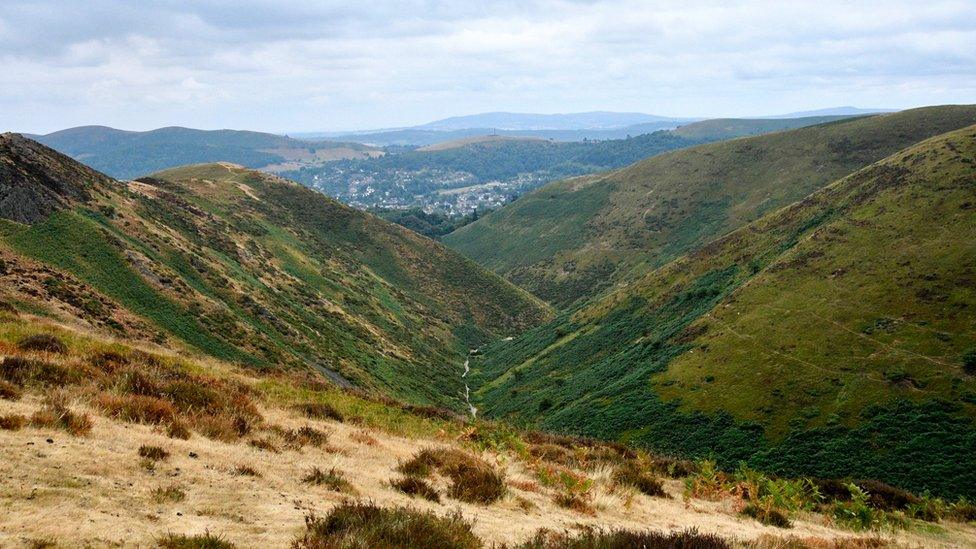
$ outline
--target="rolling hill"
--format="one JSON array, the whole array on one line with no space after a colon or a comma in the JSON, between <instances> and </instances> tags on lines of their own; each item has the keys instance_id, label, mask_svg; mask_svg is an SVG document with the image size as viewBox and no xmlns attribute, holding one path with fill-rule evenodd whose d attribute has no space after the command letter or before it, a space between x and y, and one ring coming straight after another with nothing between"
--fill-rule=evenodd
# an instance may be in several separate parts
<instances>
[{"instance_id":1,"label":"rolling hill","mask_svg":"<svg viewBox=\"0 0 976 549\"><path fill-rule=\"evenodd\" d=\"M770 119L744 119L726 118L710 119L681 126L672 130L673 134L692 139L698 139L708 141L714 141L759 135L842 120L852 116L838 115L836 116L816 116L792 118Z\"/></svg>"},{"instance_id":2,"label":"rolling hill","mask_svg":"<svg viewBox=\"0 0 976 549\"><path fill-rule=\"evenodd\" d=\"M875 478L913 490L976 497L976 202L976 125L908 146L650 272L639 279L515 339L490 345L472 365L475 396L485 414L522 421L536 427L622 441L686 456L712 456L728 468L741 461L779 474ZM829 125L790 133L810 133L833 147L829 131L857 128L858 143L872 145L871 154L899 141L972 116L972 108L943 108ZM815 163L828 173L867 154L845 147L849 160L822 157ZM731 149L773 151L779 136L741 141ZM712 145L692 151L697 158L718 153Z\"/></svg>"},{"instance_id":3,"label":"rolling hill","mask_svg":"<svg viewBox=\"0 0 976 549\"><path fill-rule=\"evenodd\" d=\"M282 171L339 159L375 156L382 152L357 143L323 142L308 142L272 134L248 131L224 130L207 131L178 127L168 127L144 132L126 131L100 126L85 126L30 137L93 168L116 178L127 179L146 175L164 169L188 164L224 161L269 171Z\"/></svg>"},{"instance_id":4,"label":"rolling hill","mask_svg":"<svg viewBox=\"0 0 976 549\"><path fill-rule=\"evenodd\" d=\"M766 135L708 144L662 154L610 173L580 177L552 183L444 237L445 243L558 307L567 307L605 291L617 284L654 269L720 236L797 200L839 178L923 139L976 123L976 106L948 106L926 108L845 120Z\"/></svg>"},{"instance_id":5,"label":"rolling hill","mask_svg":"<svg viewBox=\"0 0 976 549\"><path fill-rule=\"evenodd\" d=\"M116 334L181 345L196 352L257 367L315 367L335 380L411 401L458 407L462 388L457 370L468 347L498 335L514 333L546 319L550 313L540 302L456 253L403 228L342 205L296 183L226 163L197 165L174 169L128 183L114 181L40 144L14 134L4 134L0 143L0 161L4 177L0 192L0 248L4 249L5 299L39 314L67 317Z\"/></svg>"}]
</instances>

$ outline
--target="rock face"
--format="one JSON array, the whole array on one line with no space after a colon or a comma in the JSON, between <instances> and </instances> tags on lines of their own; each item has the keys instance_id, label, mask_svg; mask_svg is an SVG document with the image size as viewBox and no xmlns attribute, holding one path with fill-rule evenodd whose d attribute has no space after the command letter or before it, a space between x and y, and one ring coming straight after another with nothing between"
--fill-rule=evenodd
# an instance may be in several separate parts
<instances>
[{"instance_id":1,"label":"rock face","mask_svg":"<svg viewBox=\"0 0 976 549\"><path fill-rule=\"evenodd\" d=\"M91 190L97 186L115 184L114 180L80 164L60 153L18 134L6 133L0 135L0 218L28 224L44 220L53 213L67 207L73 202L85 202L89 200Z\"/></svg>"}]
</instances>

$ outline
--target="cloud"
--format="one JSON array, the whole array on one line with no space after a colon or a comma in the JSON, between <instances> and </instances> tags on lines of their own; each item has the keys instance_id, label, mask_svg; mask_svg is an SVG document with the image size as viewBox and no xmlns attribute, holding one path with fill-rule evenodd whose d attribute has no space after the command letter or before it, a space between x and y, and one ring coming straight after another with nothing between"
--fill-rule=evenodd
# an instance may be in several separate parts
<instances>
[{"instance_id":1,"label":"cloud","mask_svg":"<svg viewBox=\"0 0 976 549\"><path fill-rule=\"evenodd\" d=\"M560 112L597 109L632 110L675 115L748 115L847 104L896 107L976 100L976 1L949 0L922 3L901 0L848 2L837 0L786 3L761 0L735 3L689 0L679 3L636 0L578 1L561 0L454 2L423 0L365 3L244 0L179 1L5 0L0 7L0 118L8 130L46 131L87 122L137 129L176 124L273 130L301 130L404 125L444 116L489 110Z\"/></svg>"}]
</instances>

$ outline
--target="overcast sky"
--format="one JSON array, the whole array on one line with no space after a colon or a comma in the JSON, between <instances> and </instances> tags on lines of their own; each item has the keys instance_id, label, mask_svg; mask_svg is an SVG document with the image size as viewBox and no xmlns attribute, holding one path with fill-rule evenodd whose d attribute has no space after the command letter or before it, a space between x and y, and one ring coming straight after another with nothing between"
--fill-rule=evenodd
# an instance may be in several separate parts
<instances>
[{"instance_id":1,"label":"overcast sky","mask_svg":"<svg viewBox=\"0 0 976 549\"><path fill-rule=\"evenodd\" d=\"M0 0L0 130L46 132L78 125L99 124L138 130L170 125L281 131L356 129L410 125L448 116L498 110L543 113L597 110L636 111L671 116L741 116L770 114L843 105L898 108L945 103L976 103L976 0L763 2L663 2L620 0L596 1L408 1L210 0L206 1Z\"/></svg>"}]
</instances>

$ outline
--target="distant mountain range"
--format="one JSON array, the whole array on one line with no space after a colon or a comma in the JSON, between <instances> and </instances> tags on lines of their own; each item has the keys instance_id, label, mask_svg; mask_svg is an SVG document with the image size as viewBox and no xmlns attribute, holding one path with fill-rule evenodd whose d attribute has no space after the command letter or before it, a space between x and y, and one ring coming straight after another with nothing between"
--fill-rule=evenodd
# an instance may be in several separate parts
<instances>
[{"instance_id":1,"label":"distant mountain range","mask_svg":"<svg viewBox=\"0 0 976 549\"><path fill-rule=\"evenodd\" d=\"M562 141L622 139L661 130L667 130L706 119L691 117L670 117L639 113L596 111L580 113L550 114L494 112L446 118L417 126L345 132L317 132L295 133L294 136L306 139L333 139L356 142L378 146L425 146L447 141L486 135L518 137L532 137ZM891 111L883 109L861 109L853 107L838 107L790 114L754 117L760 119L778 119L835 116L854 116Z\"/></svg>"}]
</instances>

